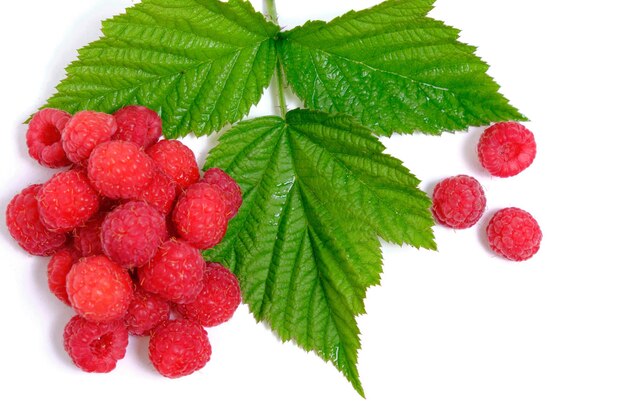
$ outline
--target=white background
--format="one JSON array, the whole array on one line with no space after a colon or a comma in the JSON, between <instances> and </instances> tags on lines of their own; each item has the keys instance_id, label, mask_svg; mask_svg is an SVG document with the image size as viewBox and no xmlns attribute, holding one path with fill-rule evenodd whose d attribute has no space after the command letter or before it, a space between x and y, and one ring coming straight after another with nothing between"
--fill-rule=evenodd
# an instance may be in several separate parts
<instances>
[{"instance_id":1,"label":"white background","mask_svg":"<svg viewBox=\"0 0 626 417\"><path fill-rule=\"evenodd\" d=\"M537 135L538 156L530 169L511 179L493 179L479 167L474 150L481 128L442 137L406 136L383 139L390 153L402 159L430 192L437 180L464 172L481 180L488 197L488 213L512 205L531 211L545 232L542 249L530 262L512 263L492 255L484 242L485 219L474 228L456 232L437 226L438 253L385 245L382 285L367 292L367 315L359 318L363 342L359 367L367 399L360 398L332 366L288 343L282 345L264 325L258 325L243 305L231 322L208 331L213 347L212 361L201 372L175 381L158 376L147 359L147 340L134 338L115 372L103 375L84 374L72 365L62 348L62 329L73 313L47 292L45 272L47 260L26 255L8 238L3 211L12 196L31 182L42 182L52 174L27 158L22 122L51 95L77 48L98 37L100 20L121 12L132 0L22 0L2 4L0 87L0 202L3 210L0 231L0 310L2 325L0 344L0 415L31 415L35 413L102 416L140 411L144 415L281 415L508 416L626 416L626 303L624 174L625 138L623 125L625 106L623 9L619 0L569 1L438 0L431 15L463 30L461 40L479 46L478 54L491 64L490 74L502 85L502 92L533 121L526 124ZM289 29L309 19L329 19L350 9L374 5L378 0L327 1L277 0L281 24ZM186 139L201 161L215 139ZM268 95L250 115L264 115L274 111ZM259 9L261 0L251 1Z\"/></svg>"}]
</instances>

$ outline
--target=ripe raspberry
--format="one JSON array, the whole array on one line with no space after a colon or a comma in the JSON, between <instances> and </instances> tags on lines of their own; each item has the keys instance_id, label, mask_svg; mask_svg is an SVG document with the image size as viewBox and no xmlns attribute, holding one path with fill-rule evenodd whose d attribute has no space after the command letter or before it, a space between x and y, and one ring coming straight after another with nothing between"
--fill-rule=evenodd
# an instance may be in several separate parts
<instances>
[{"instance_id":1,"label":"ripe raspberry","mask_svg":"<svg viewBox=\"0 0 626 417\"><path fill-rule=\"evenodd\" d=\"M484 131L478 143L478 154L481 165L489 172L493 175L499 177L508 177L516 175L530 166L536 155L536 144L533 133L522 125L516 122L502 122L493 125Z\"/></svg>"},{"instance_id":2,"label":"ripe raspberry","mask_svg":"<svg viewBox=\"0 0 626 417\"><path fill-rule=\"evenodd\" d=\"M136 288L124 320L131 335L145 336L149 335L157 326L169 318L170 310L169 303L156 294L152 294L145 291L140 288Z\"/></svg>"},{"instance_id":3,"label":"ripe raspberry","mask_svg":"<svg viewBox=\"0 0 626 417\"><path fill-rule=\"evenodd\" d=\"M433 204L432 209L434 216L439 223L455 229L461 229L468 228L476 224L484 212L486 205L486 198L482 187L478 181L472 177L465 175L459 175L442 180L436 185L433 192Z\"/></svg>"},{"instance_id":4,"label":"ripe raspberry","mask_svg":"<svg viewBox=\"0 0 626 417\"><path fill-rule=\"evenodd\" d=\"M192 303L177 305L177 309L183 317L197 322L204 327L212 327L228 321L233 315L241 301L241 293L238 281L234 274L223 266L217 263L207 263L204 278L203 288L197 298Z\"/></svg>"},{"instance_id":5,"label":"ripe raspberry","mask_svg":"<svg viewBox=\"0 0 626 417\"><path fill-rule=\"evenodd\" d=\"M96 146L111 139L117 128L115 118L108 114L91 111L82 111L75 114L66 125L61 140L63 148L69 160L77 164L85 164L87 160Z\"/></svg>"},{"instance_id":6,"label":"ripe raspberry","mask_svg":"<svg viewBox=\"0 0 626 417\"><path fill-rule=\"evenodd\" d=\"M67 290L69 299L73 308L78 314L90 321L101 322L115 320L124 317L133 293L132 281L128 273L121 267L102 255L80 259L71 269L67 276Z\"/></svg>"},{"instance_id":7,"label":"ripe raspberry","mask_svg":"<svg viewBox=\"0 0 626 417\"><path fill-rule=\"evenodd\" d=\"M217 188L204 183L198 183L191 186L180 196L172 214L172 220L176 228L178 235L199 249L205 250L214 246L221 241L226 232L228 221L226 205L222 192Z\"/></svg>"},{"instance_id":8,"label":"ripe raspberry","mask_svg":"<svg viewBox=\"0 0 626 417\"><path fill-rule=\"evenodd\" d=\"M46 183L42 186L37 195L39 211L42 223L49 229L58 232L68 232L77 227L84 225L99 209L100 200L98 194L92 187L86 174L81 170L74 169L56 174Z\"/></svg>"},{"instance_id":9,"label":"ripe raspberry","mask_svg":"<svg viewBox=\"0 0 626 417\"><path fill-rule=\"evenodd\" d=\"M128 202L119 206L105 216L101 229L101 240L104 253L113 261L124 268L132 268L143 265L153 257L161 244L168 236L164 214L159 213L156 209L144 202Z\"/></svg>"},{"instance_id":10,"label":"ripe raspberry","mask_svg":"<svg viewBox=\"0 0 626 417\"><path fill-rule=\"evenodd\" d=\"M43 185L37 184L28 187L23 190L12 199L8 205L6 211L6 223L10 234L25 251L33 255L42 256L50 256L65 244L67 235L50 231L45 227L40 218L36 196Z\"/></svg>"},{"instance_id":11,"label":"ripe raspberry","mask_svg":"<svg viewBox=\"0 0 626 417\"><path fill-rule=\"evenodd\" d=\"M102 254L103 252L101 241L101 226L106 214L104 211L100 211L84 225L73 230L73 247L79 252L82 257L87 257Z\"/></svg>"},{"instance_id":12,"label":"ripe raspberry","mask_svg":"<svg viewBox=\"0 0 626 417\"><path fill-rule=\"evenodd\" d=\"M65 327L63 336L65 349L76 366L86 372L107 373L114 369L118 360L122 359L125 355L129 337L124 324L121 320L103 323L90 322L79 316L74 316Z\"/></svg>"},{"instance_id":13,"label":"ripe raspberry","mask_svg":"<svg viewBox=\"0 0 626 417\"><path fill-rule=\"evenodd\" d=\"M205 263L199 251L183 241L170 240L161 246L152 260L138 270L138 276L140 284L145 290L159 295L165 299L177 303L187 303L193 301L197 296L202 288Z\"/></svg>"},{"instance_id":14,"label":"ripe raspberry","mask_svg":"<svg viewBox=\"0 0 626 417\"><path fill-rule=\"evenodd\" d=\"M178 319L166 322L159 326L151 336L149 344L149 357L155 368L161 374L169 378L176 378L188 375L204 367L210 359L211 353L211 347L207 333L199 324L190 321Z\"/></svg>"},{"instance_id":15,"label":"ripe raspberry","mask_svg":"<svg viewBox=\"0 0 626 417\"><path fill-rule=\"evenodd\" d=\"M490 221L487 227L487 237L492 250L510 260L517 261L521 261L529 259L539 250L542 237L542 233L538 224L531 214L518 208L506 208L496 212Z\"/></svg>"},{"instance_id":16,"label":"ripe raspberry","mask_svg":"<svg viewBox=\"0 0 626 417\"><path fill-rule=\"evenodd\" d=\"M144 149L145 149L157 142L162 132L162 121L158 114L152 110L142 106L127 106L117 111L114 115L117 126L117 130L113 137L114 140L118 140L134 142Z\"/></svg>"},{"instance_id":17,"label":"ripe raspberry","mask_svg":"<svg viewBox=\"0 0 626 417\"><path fill-rule=\"evenodd\" d=\"M78 252L72 247L66 247L53 255L48 264L47 270L48 282L48 286L52 294L53 294L65 304L70 305L66 287L66 278L71 268L78 260L80 256Z\"/></svg>"},{"instance_id":18,"label":"ripe raspberry","mask_svg":"<svg viewBox=\"0 0 626 417\"><path fill-rule=\"evenodd\" d=\"M61 136L66 124L71 118L70 114L60 110L49 108L41 110L34 115L29 124L26 135L26 139L29 155L36 160L42 165L51 168L57 168L71 165L71 161L67 157L61 142Z\"/></svg>"},{"instance_id":19,"label":"ripe raspberry","mask_svg":"<svg viewBox=\"0 0 626 417\"><path fill-rule=\"evenodd\" d=\"M222 170L218 168L211 168L205 172L201 181L220 189L224 195L224 197L226 204L228 220L236 215L242 203L242 193L239 186L232 177Z\"/></svg>"},{"instance_id":20,"label":"ripe raspberry","mask_svg":"<svg viewBox=\"0 0 626 417\"><path fill-rule=\"evenodd\" d=\"M178 140L161 140L146 150L147 153L156 163L162 171L177 183L179 192L199 180L199 170L193 152Z\"/></svg>"},{"instance_id":21,"label":"ripe raspberry","mask_svg":"<svg viewBox=\"0 0 626 417\"><path fill-rule=\"evenodd\" d=\"M164 214L169 214L173 204L176 199L176 183L159 169L156 169L155 175L151 183L145 188L137 199L137 200L146 202Z\"/></svg>"},{"instance_id":22,"label":"ripe raspberry","mask_svg":"<svg viewBox=\"0 0 626 417\"><path fill-rule=\"evenodd\" d=\"M132 142L112 141L101 144L95 148L88 162L88 175L94 186L104 196L114 199L133 199L138 198L146 187L150 184L155 174L155 167L153 162L141 149L138 145Z\"/></svg>"}]
</instances>

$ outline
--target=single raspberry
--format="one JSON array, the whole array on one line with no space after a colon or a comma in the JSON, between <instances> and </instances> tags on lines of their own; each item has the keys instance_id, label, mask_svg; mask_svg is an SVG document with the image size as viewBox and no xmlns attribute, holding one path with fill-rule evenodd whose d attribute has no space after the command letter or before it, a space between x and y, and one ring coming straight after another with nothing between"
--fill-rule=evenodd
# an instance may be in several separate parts
<instances>
[{"instance_id":1,"label":"single raspberry","mask_svg":"<svg viewBox=\"0 0 626 417\"><path fill-rule=\"evenodd\" d=\"M143 201L151 205L164 214L169 214L176 198L176 183L159 169L157 169L154 177L151 183L145 188L137 199L139 201Z\"/></svg>"},{"instance_id":2,"label":"single raspberry","mask_svg":"<svg viewBox=\"0 0 626 417\"><path fill-rule=\"evenodd\" d=\"M42 222L48 229L59 232L68 232L75 228L83 225L94 215L98 212L100 201L98 194L92 187L87 176L82 170L74 169L56 174L46 183L42 186L37 195L39 211Z\"/></svg>"},{"instance_id":3,"label":"single raspberry","mask_svg":"<svg viewBox=\"0 0 626 417\"><path fill-rule=\"evenodd\" d=\"M102 255L99 255L80 259L71 269L67 276L67 290L70 303L76 312L88 320L96 322L101 322L119 319L124 317L133 294L133 285L129 274L121 267Z\"/></svg>"},{"instance_id":4,"label":"single raspberry","mask_svg":"<svg viewBox=\"0 0 626 417\"><path fill-rule=\"evenodd\" d=\"M132 268L143 265L152 258L163 241L168 238L165 217L158 210L144 202L128 202L119 206L105 216L101 229L101 240L104 253L113 261L124 268Z\"/></svg>"},{"instance_id":5,"label":"single raspberry","mask_svg":"<svg viewBox=\"0 0 626 417\"><path fill-rule=\"evenodd\" d=\"M225 267L217 263L207 263L204 278L203 288L196 299L192 303L176 305L177 309L183 317L197 322L204 327L212 327L228 321L233 315L241 301L241 293L239 283L235 275Z\"/></svg>"},{"instance_id":6,"label":"single raspberry","mask_svg":"<svg viewBox=\"0 0 626 417\"><path fill-rule=\"evenodd\" d=\"M25 251L33 255L42 256L50 256L65 244L67 238L65 234L49 231L41 221L36 197L42 186L41 184L35 184L24 189L11 200L6 209L6 223L10 234Z\"/></svg>"},{"instance_id":7,"label":"single raspberry","mask_svg":"<svg viewBox=\"0 0 626 417\"><path fill-rule=\"evenodd\" d=\"M149 335L159 324L169 319L170 309L169 303L156 294L148 293L140 288L136 288L124 320L131 335L145 336Z\"/></svg>"},{"instance_id":8,"label":"single raspberry","mask_svg":"<svg viewBox=\"0 0 626 417\"><path fill-rule=\"evenodd\" d=\"M490 221L487 227L487 235L490 246L495 252L510 260L517 261L521 261L529 259L539 250L542 237L542 232L537 222L530 213L518 208L507 208L497 211Z\"/></svg>"},{"instance_id":9,"label":"single raspberry","mask_svg":"<svg viewBox=\"0 0 626 417\"><path fill-rule=\"evenodd\" d=\"M63 148L69 160L77 164L84 164L90 156L96 146L111 139L117 128L115 118L111 115L103 113L91 111L82 111L75 114L66 125L61 140Z\"/></svg>"},{"instance_id":10,"label":"single raspberry","mask_svg":"<svg viewBox=\"0 0 626 417\"><path fill-rule=\"evenodd\" d=\"M518 174L530 166L536 155L536 144L533 133L519 123L515 122L501 122L493 125L484 131L478 143L478 156L481 164L488 172L497 177L510 177Z\"/></svg>"},{"instance_id":11,"label":"single raspberry","mask_svg":"<svg viewBox=\"0 0 626 417\"><path fill-rule=\"evenodd\" d=\"M218 168L211 168L205 172L201 181L220 189L224 195L227 211L228 220L236 215L242 203L242 193L240 188L236 181L225 172Z\"/></svg>"},{"instance_id":12,"label":"single raspberry","mask_svg":"<svg viewBox=\"0 0 626 417\"><path fill-rule=\"evenodd\" d=\"M179 192L192 184L198 181L200 175L193 151L179 141L175 140L161 140L146 150L147 153L156 163L162 171L177 183Z\"/></svg>"},{"instance_id":13,"label":"single raspberry","mask_svg":"<svg viewBox=\"0 0 626 417\"><path fill-rule=\"evenodd\" d=\"M161 374L169 378L176 378L188 375L204 367L210 359L211 353L211 347L207 333L199 324L186 320L179 319L165 322L155 329L149 341L149 357L155 368Z\"/></svg>"},{"instance_id":14,"label":"single raspberry","mask_svg":"<svg viewBox=\"0 0 626 417\"><path fill-rule=\"evenodd\" d=\"M71 268L78 260L80 256L78 252L71 246L62 249L53 255L48 264L47 270L48 286L52 294L53 294L65 304L70 305L66 287L66 278Z\"/></svg>"},{"instance_id":15,"label":"single raspberry","mask_svg":"<svg viewBox=\"0 0 626 417\"><path fill-rule=\"evenodd\" d=\"M472 177L465 175L459 175L452 177L446 178L435 186L432 199L433 203L432 209L434 216L439 223L455 229L462 229L471 227L478 222L485 210L486 204L486 200L483 188L477 180Z\"/></svg>"},{"instance_id":16,"label":"single raspberry","mask_svg":"<svg viewBox=\"0 0 626 417\"><path fill-rule=\"evenodd\" d=\"M153 162L141 149L136 143L120 141L110 141L97 146L89 159L88 166L88 175L94 186L104 196L114 199L133 199L138 198L153 179L155 172L155 166Z\"/></svg>"},{"instance_id":17,"label":"single raspberry","mask_svg":"<svg viewBox=\"0 0 626 417\"><path fill-rule=\"evenodd\" d=\"M117 130L113 137L114 140L120 140L133 142L145 149L157 142L162 132L162 121L158 114L152 110L142 106L126 106L117 111L114 115L117 126Z\"/></svg>"},{"instance_id":18,"label":"single raspberry","mask_svg":"<svg viewBox=\"0 0 626 417\"><path fill-rule=\"evenodd\" d=\"M74 316L65 327L63 336L65 349L76 366L86 372L107 373L114 369L118 360L122 359L125 355L129 337L123 321L119 320L103 323L90 322L79 316Z\"/></svg>"},{"instance_id":19,"label":"single raspberry","mask_svg":"<svg viewBox=\"0 0 626 417\"><path fill-rule=\"evenodd\" d=\"M165 299L177 303L187 303L193 301L202 289L205 263L199 251L183 241L171 240L161 246L152 260L138 270L138 276L140 284L145 290L159 295Z\"/></svg>"},{"instance_id":20,"label":"single raspberry","mask_svg":"<svg viewBox=\"0 0 626 417\"><path fill-rule=\"evenodd\" d=\"M36 160L42 165L51 168L57 168L71 165L71 161L67 157L62 145L61 140L62 133L67 123L71 118L70 114L60 110L49 108L41 110L34 115L29 124L26 135L26 139L29 155Z\"/></svg>"},{"instance_id":21,"label":"single raspberry","mask_svg":"<svg viewBox=\"0 0 626 417\"><path fill-rule=\"evenodd\" d=\"M101 226L106 214L104 211L100 211L84 225L73 230L73 247L79 252L82 257L85 257L102 254L103 252L101 241Z\"/></svg>"},{"instance_id":22,"label":"single raspberry","mask_svg":"<svg viewBox=\"0 0 626 417\"><path fill-rule=\"evenodd\" d=\"M188 188L179 198L172 213L172 219L178 235L199 249L205 250L214 246L221 241L226 232L228 221L226 205L222 192L216 187L203 183L196 183Z\"/></svg>"}]
</instances>

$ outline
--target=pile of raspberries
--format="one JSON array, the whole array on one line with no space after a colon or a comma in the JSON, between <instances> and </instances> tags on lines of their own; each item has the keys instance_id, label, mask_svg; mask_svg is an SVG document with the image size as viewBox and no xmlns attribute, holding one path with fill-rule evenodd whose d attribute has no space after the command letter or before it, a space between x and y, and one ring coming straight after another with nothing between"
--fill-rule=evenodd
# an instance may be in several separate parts
<instances>
[{"instance_id":1,"label":"pile of raspberries","mask_svg":"<svg viewBox=\"0 0 626 417\"><path fill-rule=\"evenodd\" d=\"M216 326L230 319L242 300L237 278L223 265L205 262L201 252L218 244L226 233L229 220L237 213L242 201L241 190L233 179L218 168L209 169L201 176L193 152L179 141L161 139L162 123L157 113L142 106L127 106L112 115L93 111L78 112L74 116L56 109L44 109L36 113L29 124L26 139L29 154L43 166L63 169L43 184L30 185L12 199L6 210L6 222L11 235L24 250L33 255L51 256L47 272L50 291L60 300L74 309L76 314L66 325L63 336L65 350L77 367L87 372L110 372L125 355L130 335L149 336L149 359L159 373L170 378L185 376L202 368L210 360L211 348L205 327Z\"/></svg>"}]
</instances>

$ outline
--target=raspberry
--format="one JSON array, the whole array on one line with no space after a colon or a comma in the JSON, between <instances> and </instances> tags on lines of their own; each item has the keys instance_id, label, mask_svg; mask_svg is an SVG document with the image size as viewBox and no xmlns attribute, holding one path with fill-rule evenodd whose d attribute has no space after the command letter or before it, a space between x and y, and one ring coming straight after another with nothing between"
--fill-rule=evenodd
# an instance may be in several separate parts
<instances>
[{"instance_id":1,"label":"raspberry","mask_svg":"<svg viewBox=\"0 0 626 417\"><path fill-rule=\"evenodd\" d=\"M146 150L147 153L156 163L162 171L177 183L179 192L199 180L199 170L193 152L178 140L161 140Z\"/></svg>"},{"instance_id":2,"label":"raspberry","mask_svg":"<svg viewBox=\"0 0 626 417\"><path fill-rule=\"evenodd\" d=\"M100 211L84 225L78 228L73 231L73 247L79 252L82 257L85 257L102 254L103 252L101 241L101 228L106 212Z\"/></svg>"},{"instance_id":3,"label":"raspberry","mask_svg":"<svg viewBox=\"0 0 626 417\"><path fill-rule=\"evenodd\" d=\"M77 164L84 164L90 156L96 146L111 139L117 128L115 118L108 114L91 111L82 111L75 114L66 125L61 138L62 145L69 160Z\"/></svg>"},{"instance_id":4,"label":"raspberry","mask_svg":"<svg viewBox=\"0 0 626 417\"><path fill-rule=\"evenodd\" d=\"M165 299L177 303L187 303L193 301L197 296L202 288L205 263L199 251L183 241L170 240L161 246L152 260L138 270L138 276L140 284L145 290L159 295Z\"/></svg>"},{"instance_id":5,"label":"raspberry","mask_svg":"<svg viewBox=\"0 0 626 417\"><path fill-rule=\"evenodd\" d=\"M71 161L67 157L61 142L61 136L66 124L71 118L70 114L60 110L49 108L41 110L34 115L29 124L26 135L26 139L29 155L36 160L42 165L51 168L57 168L71 165Z\"/></svg>"},{"instance_id":6,"label":"raspberry","mask_svg":"<svg viewBox=\"0 0 626 417\"><path fill-rule=\"evenodd\" d=\"M177 309L183 317L198 322L201 326L210 327L218 325L227 321L231 318L241 301L241 293L238 281L234 274L223 266L217 263L207 263L206 269L204 275L204 281L203 288L197 298L192 303L177 305Z\"/></svg>"},{"instance_id":7,"label":"raspberry","mask_svg":"<svg viewBox=\"0 0 626 417\"><path fill-rule=\"evenodd\" d=\"M42 256L48 256L54 253L66 243L66 235L48 230L41 221L36 196L43 185L37 184L28 187L23 190L12 199L8 205L6 211L6 223L10 234L25 251L33 255Z\"/></svg>"},{"instance_id":8,"label":"raspberry","mask_svg":"<svg viewBox=\"0 0 626 417\"><path fill-rule=\"evenodd\" d=\"M151 336L149 344L149 357L155 368L161 374L169 378L176 378L188 375L204 367L210 359L211 353L211 347L207 333L199 324L190 321L178 319L166 322L159 326Z\"/></svg>"},{"instance_id":9,"label":"raspberry","mask_svg":"<svg viewBox=\"0 0 626 417\"><path fill-rule=\"evenodd\" d=\"M484 131L478 143L478 156L481 164L488 172L497 177L508 177L516 175L530 166L536 155L536 144L533 133L522 125L516 122L502 122L493 125Z\"/></svg>"},{"instance_id":10,"label":"raspberry","mask_svg":"<svg viewBox=\"0 0 626 417\"><path fill-rule=\"evenodd\" d=\"M133 142L145 149L157 142L162 132L162 121L158 114L152 110L142 106L127 106L117 111L114 115L117 126L117 130L113 137L114 140L120 140Z\"/></svg>"},{"instance_id":11,"label":"raspberry","mask_svg":"<svg viewBox=\"0 0 626 417\"><path fill-rule=\"evenodd\" d=\"M155 167L153 162L141 149L138 145L132 142L112 141L101 144L95 148L88 162L88 174L94 186L102 195L114 199L134 199L139 197L143 191L152 181L155 174Z\"/></svg>"},{"instance_id":12,"label":"raspberry","mask_svg":"<svg viewBox=\"0 0 626 417\"><path fill-rule=\"evenodd\" d=\"M76 366L86 372L106 373L114 369L118 360L122 359L125 355L129 337L123 322L119 320L105 323L96 323L88 321L79 316L74 316L65 327L63 336L65 349Z\"/></svg>"},{"instance_id":13,"label":"raspberry","mask_svg":"<svg viewBox=\"0 0 626 417\"><path fill-rule=\"evenodd\" d=\"M72 247L68 247L63 249L62 249L53 255L48 264L47 270L48 282L48 286L52 294L53 294L65 304L70 305L66 287L66 279L71 267L79 260L79 253Z\"/></svg>"},{"instance_id":14,"label":"raspberry","mask_svg":"<svg viewBox=\"0 0 626 417\"><path fill-rule=\"evenodd\" d=\"M148 204L143 202L128 202L119 206L108 214L102 224L101 231L101 240L104 253L113 261L125 268L131 268L143 265L152 258L163 241L168 237L165 219L164 215Z\"/></svg>"},{"instance_id":15,"label":"raspberry","mask_svg":"<svg viewBox=\"0 0 626 417\"><path fill-rule=\"evenodd\" d=\"M154 177L150 184L145 188L137 199L137 200L146 202L164 214L169 214L173 204L176 199L176 183L159 169L157 169Z\"/></svg>"},{"instance_id":16,"label":"raspberry","mask_svg":"<svg viewBox=\"0 0 626 417\"><path fill-rule=\"evenodd\" d=\"M56 174L46 183L42 186L37 195L39 211L42 223L49 229L58 232L67 232L86 223L92 216L98 212L100 200L98 194L92 187L86 174L80 170L74 169Z\"/></svg>"},{"instance_id":17,"label":"raspberry","mask_svg":"<svg viewBox=\"0 0 626 417\"><path fill-rule=\"evenodd\" d=\"M242 193L239 186L232 177L222 170L218 168L211 168L205 172L201 181L220 189L223 193L226 204L228 220L236 215L242 203Z\"/></svg>"},{"instance_id":18,"label":"raspberry","mask_svg":"<svg viewBox=\"0 0 626 417\"><path fill-rule=\"evenodd\" d=\"M432 209L434 216L439 223L455 229L461 229L468 228L476 224L484 212L486 205L486 198L482 187L478 181L472 177L465 175L459 175L445 179L436 185L433 192L433 205Z\"/></svg>"},{"instance_id":19,"label":"raspberry","mask_svg":"<svg viewBox=\"0 0 626 417\"><path fill-rule=\"evenodd\" d=\"M507 208L497 211L490 221L487 227L487 235L490 246L495 252L510 260L517 261L521 261L529 259L539 250L542 237L542 233L538 224L531 214L518 208Z\"/></svg>"},{"instance_id":20,"label":"raspberry","mask_svg":"<svg viewBox=\"0 0 626 417\"><path fill-rule=\"evenodd\" d=\"M80 259L71 269L67 276L67 288L68 296L72 306L77 313L88 320L96 322L101 322L119 319L125 315L133 293L132 281L128 273L121 267L102 255Z\"/></svg>"},{"instance_id":21,"label":"raspberry","mask_svg":"<svg viewBox=\"0 0 626 417\"><path fill-rule=\"evenodd\" d=\"M155 294L148 293L140 288L136 288L124 320L131 335L145 336L149 335L153 329L163 322L169 319L170 307L167 301Z\"/></svg>"},{"instance_id":22,"label":"raspberry","mask_svg":"<svg viewBox=\"0 0 626 417\"><path fill-rule=\"evenodd\" d=\"M222 192L217 188L204 183L198 183L191 186L180 196L172 214L172 219L178 235L200 250L209 249L221 241L226 232L228 221L226 205Z\"/></svg>"}]
</instances>

